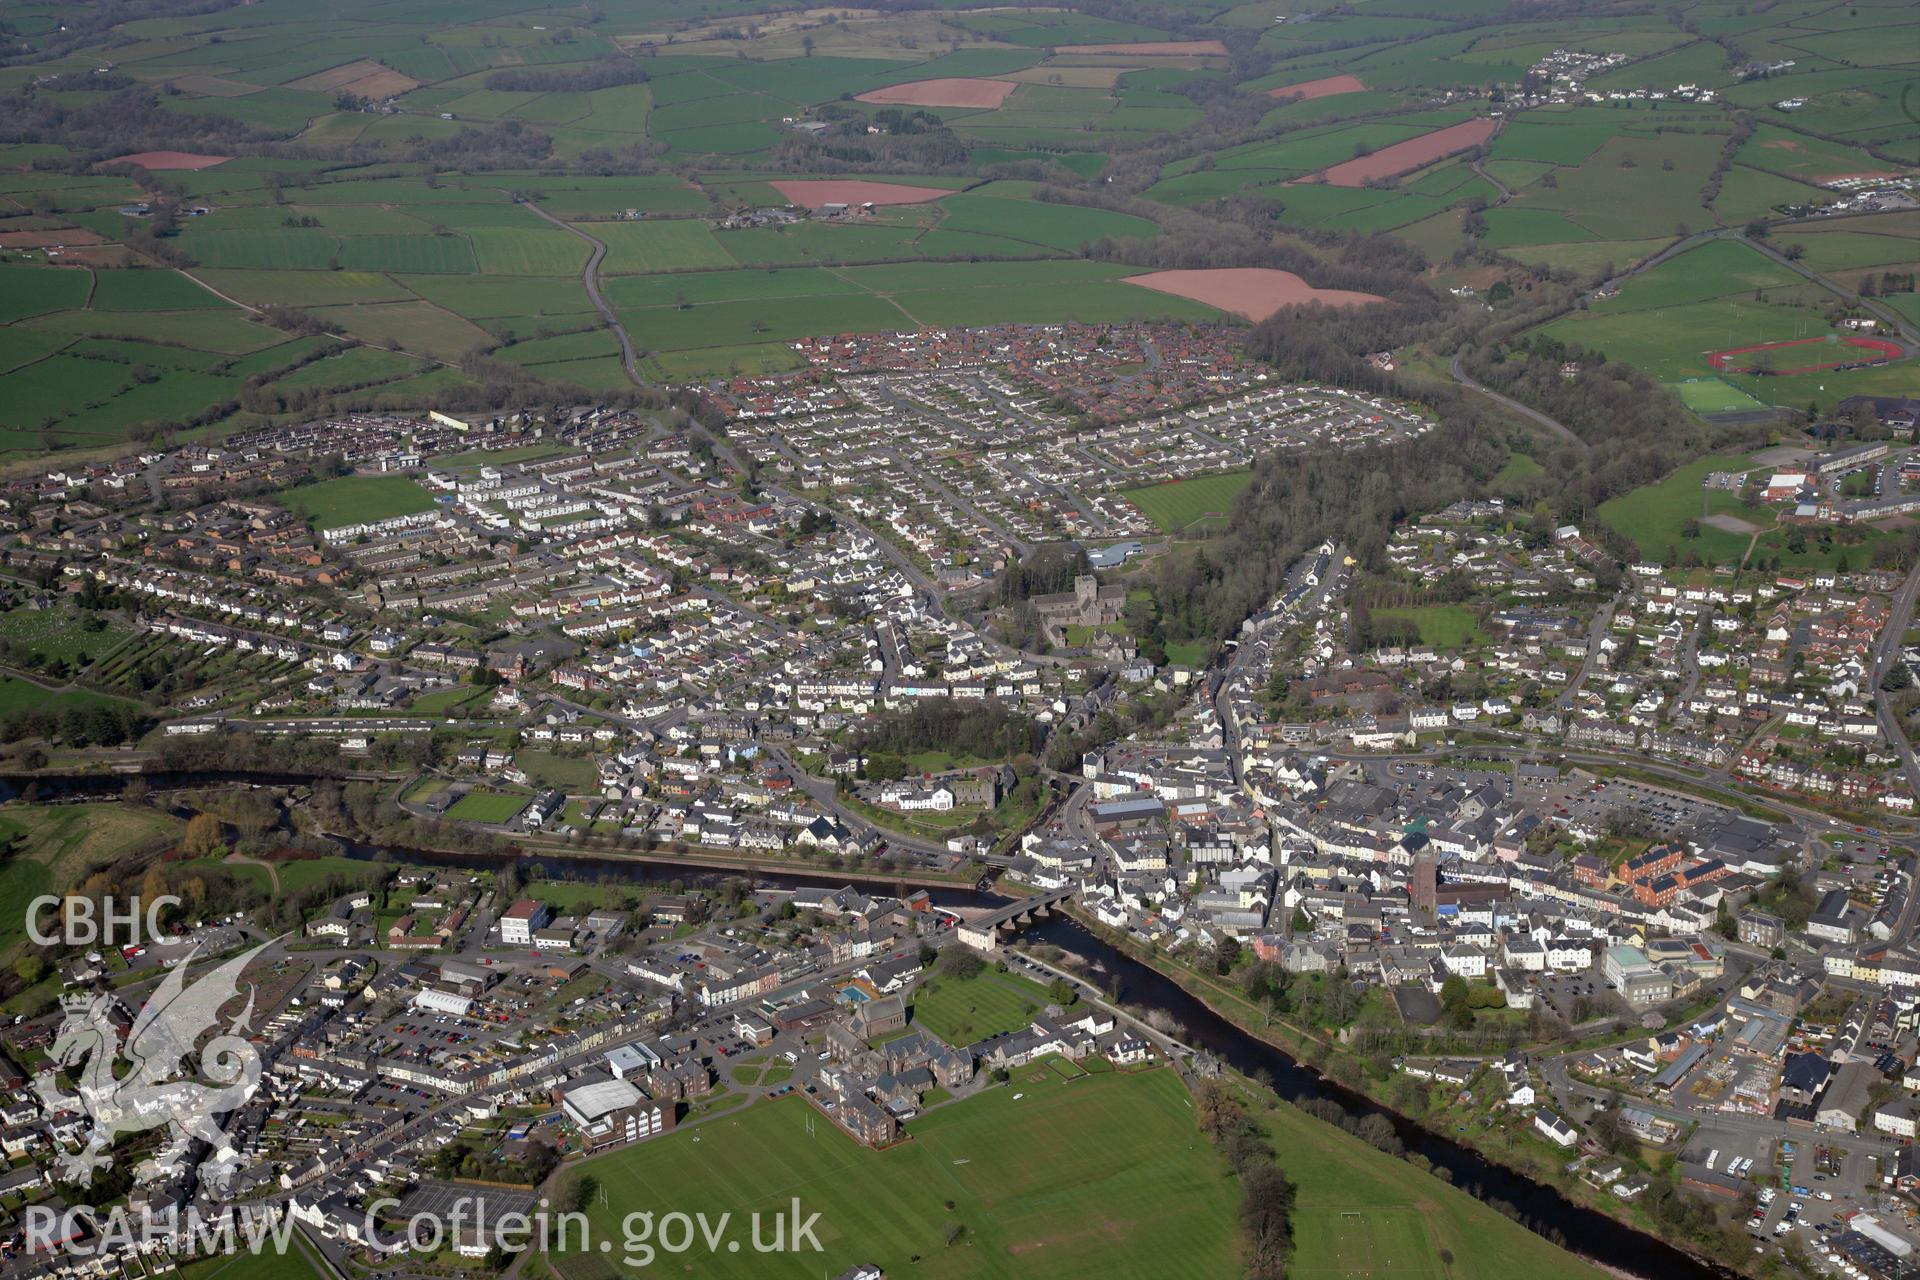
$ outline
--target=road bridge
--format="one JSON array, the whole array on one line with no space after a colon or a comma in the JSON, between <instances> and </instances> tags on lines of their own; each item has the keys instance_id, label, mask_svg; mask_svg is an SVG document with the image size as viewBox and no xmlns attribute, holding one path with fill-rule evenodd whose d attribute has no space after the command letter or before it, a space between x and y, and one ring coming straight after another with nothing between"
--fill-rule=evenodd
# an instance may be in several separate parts
<instances>
[{"instance_id":1,"label":"road bridge","mask_svg":"<svg viewBox=\"0 0 1920 1280\"><path fill-rule=\"evenodd\" d=\"M956 933L962 943L976 950L990 952L997 950L1000 928L1016 931L1019 926L1043 914L1051 914L1053 909L1071 899L1073 892L1070 888L1062 888L1025 896L985 914L963 921Z\"/></svg>"}]
</instances>

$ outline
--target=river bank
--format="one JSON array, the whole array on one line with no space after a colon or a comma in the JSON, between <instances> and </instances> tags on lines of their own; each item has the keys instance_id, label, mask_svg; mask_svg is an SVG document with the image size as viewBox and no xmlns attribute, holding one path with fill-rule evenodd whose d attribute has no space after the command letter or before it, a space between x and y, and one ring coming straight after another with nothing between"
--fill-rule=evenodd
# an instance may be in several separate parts
<instances>
[{"instance_id":1,"label":"river bank","mask_svg":"<svg viewBox=\"0 0 1920 1280\"><path fill-rule=\"evenodd\" d=\"M1443 1178L1542 1236L1618 1273L1683 1280L1723 1280L1729 1273L1577 1201L1551 1183L1515 1172L1488 1156L1301 1063L1295 1055L1311 1049L1270 1039L1271 1028L1244 1026L1226 1009L1128 952L1124 938L1112 943L1064 914L1031 927L1027 936L1077 954L1093 974L1115 974L1117 999L1161 1013L1190 1032L1180 1038L1245 1075L1271 1081L1280 1096L1293 1103L1330 1098L1356 1118L1370 1112L1385 1115L1408 1149L1417 1151ZM770 888L837 887L852 881L880 891L922 886L941 906L995 906L1010 900L957 878L922 883L923 877L729 856L627 854L565 847L489 851L418 847L335 838L342 854L369 861L383 856L402 863L484 869L539 864L543 877L584 882L651 883L745 875ZM221 780L204 775L182 780L181 785L207 785Z\"/></svg>"},{"instance_id":2,"label":"river bank","mask_svg":"<svg viewBox=\"0 0 1920 1280\"><path fill-rule=\"evenodd\" d=\"M1409 1117L1388 1094L1387 1082L1373 1077L1362 1060L1335 1041L1278 1019L1267 1024L1264 1014L1233 993L1152 949L1144 949L1072 906L1061 917L1102 947L1171 986L1211 1016L1284 1060L1292 1071L1312 1076L1319 1088L1307 1087L1302 1097L1331 1096L1352 1111L1349 1099L1386 1116L1402 1133L1411 1132L1470 1154L1476 1162L1501 1171L1507 1184L1518 1183L1549 1192L1562 1203L1685 1259L1691 1270L1658 1272L1654 1274L1728 1277L1737 1274L1725 1261L1656 1233L1652 1225L1631 1216L1634 1205L1571 1178L1564 1186L1542 1180L1547 1172L1515 1162L1510 1153L1491 1146L1463 1123L1444 1133L1433 1125L1433 1117ZM1609 1270L1624 1274L1648 1274L1634 1265L1631 1256L1621 1259L1587 1251L1568 1234L1565 1245ZM1449 1167L1412 1141L1406 1149L1428 1155L1435 1167ZM1552 1224L1551 1217L1532 1222L1523 1216L1522 1222L1537 1231ZM1044 928L1028 931L1035 937L1058 932ZM1279 1087L1281 1096L1297 1103L1286 1087Z\"/></svg>"}]
</instances>

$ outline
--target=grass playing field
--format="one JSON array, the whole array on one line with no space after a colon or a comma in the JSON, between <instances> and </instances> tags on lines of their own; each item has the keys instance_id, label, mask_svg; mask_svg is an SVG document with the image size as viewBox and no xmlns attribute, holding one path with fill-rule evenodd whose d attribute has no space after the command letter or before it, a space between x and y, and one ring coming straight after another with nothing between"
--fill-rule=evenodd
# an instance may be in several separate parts
<instances>
[{"instance_id":1,"label":"grass playing field","mask_svg":"<svg viewBox=\"0 0 1920 1280\"><path fill-rule=\"evenodd\" d=\"M1686 380L1668 385L1693 412L1704 415L1749 412L1764 410L1766 406L1740 390L1717 378Z\"/></svg>"},{"instance_id":2,"label":"grass playing field","mask_svg":"<svg viewBox=\"0 0 1920 1280\"><path fill-rule=\"evenodd\" d=\"M1602 505L1597 512L1602 521L1635 541L1643 557L1664 562L1671 551L1687 541L1709 563L1735 562L1746 552L1749 536L1702 525L1697 540L1683 538L1683 525L1713 511L1709 504L1715 497L1731 511L1738 506L1729 493L1704 494L1702 483L1710 472L1748 469L1752 463L1741 455L1714 455L1685 465L1655 484L1642 487ZM1763 512L1760 518L1771 521Z\"/></svg>"},{"instance_id":3,"label":"grass playing field","mask_svg":"<svg viewBox=\"0 0 1920 1280\"><path fill-rule=\"evenodd\" d=\"M1306 1255L1322 1254L1334 1260L1331 1265L1313 1268L1295 1265L1289 1274L1303 1280L1380 1278L1384 1280L1440 1280L1448 1274L1439 1258L1425 1217L1414 1209L1381 1209L1356 1207L1349 1209L1328 1208L1294 1215L1295 1248Z\"/></svg>"},{"instance_id":4,"label":"grass playing field","mask_svg":"<svg viewBox=\"0 0 1920 1280\"><path fill-rule=\"evenodd\" d=\"M284 1254L267 1250L257 1253L242 1251L229 1256L211 1257L180 1268L176 1273L181 1280L306 1280L318 1274L304 1247L295 1244Z\"/></svg>"},{"instance_id":5,"label":"grass playing field","mask_svg":"<svg viewBox=\"0 0 1920 1280\"><path fill-rule=\"evenodd\" d=\"M859 1147L799 1098L766 1103L588 1163L604 1194L589 1211L594 1240L613 1238L611 1256L577 1252L548 1255L560 1280L610 1280L636 1272L621 1265L620 1219L630 1213L774 1214L798 1197L802 1216L817 1212L823 1252L787 1257L700 1252L652 1261L680 1273L726 1278L834 1275L859 1260L898 1274L932 1277L1218 1277L1238 1274L1234 1220L1239 1190L1195 1126L1187 1092L1170 1071L1058 1070L1044 1062L1019 1070L1009 1084L911 1121L909 1139L879 1153ZM1308 1280L1443 1280L1518 1275L1534 1280L1596 1280L1601 1273L1462 1192L1290 1106L1255 1108L1298 1195L1293 1216L1295 1255L1288 1274ZM944 1241L955 1224L964 1229L951 1247Z\"/></svg>"},{"instance_id":6,"label":"grass playing field","mask_svg":"<svg viewBox=\"0 0 1920 1280\"><path fill-rule=\"evenodd\" d=\"M1296 1254L1287 1272L1300 1280L1476 1280L1480 1277L1522 1276L1534 1280L1598 1280L1601 1272L1516 1224L1464 1193L1288 1105L1263 1112L1263 1121L1284 1170L1298 1187L1292 1221Z\"/></svg>"},{"instance_id":7,"label":"grass playing field","mask_svg":"<svg viewBox=\"0 0 1920 1280\"><path fill-rule=\"evenodd\" d=\"M494 824L507 823L526 807L531 797L526 796L475 790L470 792L452 805L446 814L449 819Z\"/></svg>"},{"instance_id":8,"label":"grass playing field","mask_svg":"<svg viewBox=\"0 0 1920 1280\"><path fill-rule=\"evenodd\" d=\"M1231 512L1234 501L1251 480L1252 471L1242 470L1126 490L1122 494L1163 532L1177 535L1203 520L1224 517Z\"/></svg>"},{"instance_id":9,"label":"grass playing field","mask_svg":"<svg viewBox=\"0 0 1920 1280\"><path fill-rule=\"evenodd\" d=\"M819 1277L865 1262L894 1274L927 1277L1216 1277L1236 1274L1235 1186L1194 1124L1186 1091L1172 1072L1102 1073L1067 1082L1039 1063L1016 1072L1011 1083L957 1105L935 1109L913 1123L911 1139L879 1153L862 1148L799 1097L764 1103L588 1164L607 1195L588 1212L597 1237L618 1240L621 1217L637 1210L748 1214L784 1212L796 1196L805 1214L817 1212L823 1252L783 1256L720 1252L667 1259L673 1271L713 1278ZM623 1274L618 1246L610 1259L573 1254L552 1258L565 1280L591 1280ZM952 1246L945 1242L952 1223L964 1229Z\"/></svg>"},{"instance_id":10,"label":"grass playing field","mask_svg":"<svg viewBox=\"0 0 1920 1280\"><path fill-rule=\"evenodd\" d=\"M287 506L311 518L317 528L324 530L401 515L429 511L434 507L433 499L413 480L400 476L373 475L344 477L288 491L282 498Z\"/></svg>"},{"instance_id":11,"label":"grass playing field","mask_svg":"<svg viewBox=\"0 0 1920 1280\"><path fill-rule=\"evenodd\" d=\"M1027 979L987 969L966 980L940 974L929 978L915 991L911 1017L914 1023L953 1045L962 1046L991 1036L1025 1028L1049 1001L1045 988Z\"/></svg>"}]
</instances>

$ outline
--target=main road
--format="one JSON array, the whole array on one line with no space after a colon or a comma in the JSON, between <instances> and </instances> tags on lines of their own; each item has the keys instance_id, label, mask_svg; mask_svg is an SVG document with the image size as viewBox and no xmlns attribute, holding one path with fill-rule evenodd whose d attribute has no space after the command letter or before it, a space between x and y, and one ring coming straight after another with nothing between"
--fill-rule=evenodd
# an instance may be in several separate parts
<instances>
[{"instance_id":1,"label":"main road","mask_svg":"<svg viewBox=\"0 0 1920 1280\"><path fill-rule=\"evenodd\" d=\"M1893 598L1889 618L1874 651L1873 678L1876 714L1884 734L1899 752L1908 784L1916 795L1920 795L1920 763L1892 705L1891 695L1883 688L1883 680L1899 657L1920 589L1920 564L1917 563Z\"/></svg>"}]
</instances>

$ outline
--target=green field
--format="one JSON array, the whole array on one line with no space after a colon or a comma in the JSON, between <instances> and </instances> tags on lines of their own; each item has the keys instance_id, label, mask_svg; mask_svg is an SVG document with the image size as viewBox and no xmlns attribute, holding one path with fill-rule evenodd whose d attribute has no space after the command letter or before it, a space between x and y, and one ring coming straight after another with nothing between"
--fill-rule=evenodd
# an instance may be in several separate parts
<instances>
[{"instance_id":1,"label":"green field","mask_svg":"<svg viewBox=\"0 0 1920 1280\"><path fill-rule=\"evenodd\" d=\"M781 345L806 335L909 330L928 325L979 325L1000 322L1056 323L1067 320L1090 322L1159 317L1207 318L1219 314L1211 308L1120 282L1134 271L1121 265L1067 260L1032 262L904 262L832 268L808 266L615 278L607 294L637 345L654 353L654 364L665 368L674 354L673 376L709 375L748 365L762 352L790 368L793 355Z\"/></svg>"},{"instance_id":2,"label":"green field","mask_svg":"<svg viewBox=\"0 0 1920 1280\"><path fill-rule=\"evenodd\" d=\"M475 790L469 792L451 806L446 815L449 819L490 824L503 824L510 821L526 807L531 797L523 795Z\"/></svg>"},{"instance_id":3,"label":"green field","mask_svg":"<svg viewBox=\"0 0 1920 1280\"><path fill-rule=\"evenodd\" d=\"M0 676L0 715L27 710L59 710L73 706L83 707L122 703L126 700L111 697L84 689L73 689L51 694L46 688L29 680L10 676Z\"/></svg>"},{"instance_id":4,"label":"green field","mask_svg":"<svg viewBox=\"0 0 1920 1280\"><path fill-rule=\"evenodd\" d=\"M1022 1069L1010 1085L929 1113L912 1124L913 1139L880 1153L861 1147L799 1098L760 1104L589 1163L607 1196L587 1212L595 1232L618 1232L621 1216L643 1205L652 1211L783 1212L797 1195L804 1215L817 1212L823 1252L784 1256L722 1253L698 1257L697 1274L719 1278L834 1275L857 1262L877 1263L890 1275L1080 1277L1233 1274L1237 1244L1232 1224L1236 1192L1216 1156L1195 1130L1186 1092L1173 1072L1102 1073L1067 1083L1041 1065ZM601 1258L568 1255L552 1259L565 1280L613 1276L620 1270ZM949 1223L965 1227L955 1245L944 1243Z\"/></svg>"},{"instance_id":5,"label":"green field","mask_svg":"<svg viewBox=\"0 0 1920 1280\"><path fill-rule=\"evenodd\" d=\"M1737 562L1746 554L1749 536L1701 524L1697 539L1683 536L1688 523L1719 510L1729 513L1739 511L1737 500L1725 492L1708 493L1703 487L1704 478L1713 471L1749 470L1753 463L1741 455L1713 455L1682 466L1656 484L1645 486L1606 503L1597 510L1601 521L1634 541L1643 558L1667 564L1676 550L1694 549L1710 564ZM1770 514L1762 510L1751 515L1754 523L1771 523Z\"/></svg>"},{"instance_id":6,"label":"green field","mask_svg":"<svg viewBox=\"0 0 1920 1280\"><path fill-rule=\"evenodd\" d=\"M144 845L165 842L177 836L184 824L160 811L115 804L80 804L45 807L11 805L0 811L0 839L7 851L0 865L0 911L8 921L23 921L32 897L64 891L94 866L111 864L118 857Z\"/></svg>"},{"instance_id":7,"label":"green field","mask_svg":"<svg viewBox=\"0 0 1920 1280\"><path fill-rule=\"evenodd\" d=\"M253 420L235 407L253 376L299 410L410 407L481 389L454 368L497 345L597 327L580 278L589 245L537 209L606 242L606 288L654 380L681 381L794 368L793 340L809 335L1003 323L1218 317L1210 308L1118 285L1124 262L1076 260L1099 242L1153 241L1178 217L1243 219L1255 207L1282 232L1389 234L1420 248L1437 270L1462 251L1491 251L1589 280L1640 260L1677 235L1835 198L1815 184L1913 154L1920 127L1898 110L1903 45L1920 27L1906 12L1692 14L1652 10L1582 17L1565 37L1632 58L1593 83L1635 92L1691 82L1716 89L1713 103L1650 99L1504 111L1481 174L1460 157L1363 188L1301 183L1325 168L1487 112L1446 92L1515 83L1554 47L1534 19L1475 0L1410 11L1321 13L1301 24L1299 5L1273 2L1185 14L1050 11L878 12L829 21L758 6L513 18L490 9L397 14L353 1L323 24L270 2L191 20L111 14L83 34L18 23L19 58L61 67L111 63L183 129L208 125L226 163L164 176L190 210L150 253L127 203L155 194L127 176L83 171L95 157L43 139L0 152L0 228L84 243L85 267L70 246L1 248L0 451L94 447ZM1763 342L1817 323L1825 299L1726 244L1552 330L1675 381L1695 376L1715 334ZM444 367L430 372L352 357L306 373L227 369L213 359L290 343L225 300L305 308L349 337ZM727 215L783 204L775 179L847 176L938 187L945 198L846 220L721 228ZM1843 273L1900 264L1911 235L1850 223L1795 231L1810 265ZM874 107L858 95L911 80L1007 76L1012 92L989 109ZM607 353L541 358L507 353L525 381L564 396L629 389L619 362ZM1260 120L1207 129L1213 90L1261 91L1342 72L1363 80L1360 91L1272 105ZM1204 39L1209 30L1255 41L1265 60L1239 85L1230 59L1061 51L1058 44ZM174 347L157 388L103 353L45 346L76 335ZM1900 389L1898 373L1851 374L1836 393L1790 380L1737 390L1778 404ZM1713 52L1723 39L1753 59L1794 58L1792 86L1739 80ZM1113 142L1137 149L1148 170L1117 188L1106 183ZM838 286L793 293L762 268L814 270ZM861 279L911 263L949 268L917 285ZM70 112L101 106L106 92L76 84L51 91ZM1753 112L1758 126L1724 165L1736 109ZM739 274L741 288L710 297L711 277ZM1775 88L1808 99L1796 113L1780 111ZM634 54L645 77L606 68ZM1026 262L1028 278L1010 281L993 270Z\"/></svg>"},{"instance_id":8,"label":"green field","mask_svg":"<svg viewBox=\"0 0 1920 1280\"><path fill-rule=\"evenodd\" d=\"M771 1213L798 1195L803 1216L817 1211L823 1252L790 1258L685 1255L698 1274L725 1277L832 1275L859 1259L896 1273L932 1276L1089 1277L1225 1276L1236 1274L1235 1186L1194 1126L1190 1100L1171 1071L1054 1070L1037 1063L981 1096L931 1111L909 1124L912 1139L879 1153L860 1148L817 1112L799 1099L764 1104L595 1160L586 1166L607 1192L605 1203L588 1210L597 1238L633 1209ZM1434 1280L1524 1274L1536 1280L1594 1280L1601 1273L1458 1190L1286 1104L1260 1114L1284 1170L1297 1187L1290 1275L1315 1280ZM561 1280L608 1280L622 1269L602 1259L576 1253L552 1258ZM951 1247L944 1238L954 1222L966 1228Z\"/></svg>"},{"instance_id":9,"label":"green field","mask_svg":"<svg viewBox=\"0 0 1920 1280\"><path fill-rule=\"evenodd\" d=\"M594 763L590 758L566 756L535 750L522 750L515 753L515 765L524 770L536 784L574 793L595 792L597 775Z\"/></svg>"},{"instance_id":10,"label":"green field","mask_svg":"<svg viewBox=\"0 0 1920 1280\"><path fill-rule=\"evenodd\" d=\"M1164 533L1175 534L1186 532L1201 521L1217 522L1231 512L1235 500L1252 480L1251 470L1242 470L1125 490L1122 494Z\"/></svg>"},{"instance_id":11,"label":"green field","mask_svg":"<svg viewBox=\"0 0 1920 1280\"><path fill-rule=\"evenodd\" d=\"M1025 1028L1050 1001L1045 988L1023 977L987 969L966 980L938 973L927 977L914 993L911 1021L952 1045L963 1046L992 1036Z\"/></svg>"},{"instance_id":12,"label":"green field","mask_svg":"<svg viewBox=\"0 0 1920 1280\"><path fill-rule=\"evenodd\" d=\"M1438 650L1451 651L1486 642L1487 638L1471 609L1462 605L1430 605L1405 608L1375 609L1372 614L1375 619L1411 622L1417 627L1421 642Z\"/></svg>"},{"instance_id":13,"label":"green field","mask_svg":"<svg viewBox=\"0 0 1920 1280\"><path fill-rule=\"evenodd\" d=\"M364 883L380 869L364 861L340 855L326 855L322 857L276 861L274 865L283 892L296 893L335 878L354 883Z\"/></svg>"},{"instance_id":14,"label":"green field","mask_svg":"<svg viewBox=\"0 0 1920 1280\"><path fill-rule=\"evenodd\" d=\"M1766 406L1745 393L1718 378L1691 379L1668 385L1693 412L1704 415L1750 412L1764 410Z\"/></svg>"},{"instance_id":15,"label":"green field","mask_svg":"<svg viewBox=\"0 0 1920 1280\"><path fill-rule=\"evenodd\" d=\"M1825 308L1830 296L1807 285L1801 276L1739 241L1716 238L1627 280L1616 295L1549 323L1543 332L1631 363L1644 372L1675 385L1690 407L1701 413L1752 411L1772 405L1801 408L1812 399L1826 405L1851 394L1890 394L1885 388L1911 379L1910 366L1903 365L1795 376L1718 375L1708 359L1714 352L1773 342L1835 335ZM1860 236L1861 241L1878 241L1888 237Z\"/></svg>"},{"instance_id":16,"label":"green field","mask_svg":"<svg viewBox=\"0 0 1920 1280\"><path fill-rule=\"evenodd\" d=\"M183 1280L305 1280L320 1274L302 1244L294 1243L286 1255L274 1251L270 1243L261 1252L255 1253L243 1250L232 1255L212 1257L180 1267L176 1273Z\"/></svg>"},{"instance_id":17,"label":"green field","mask_svg":"<svg viewBox=\"0 0 1920 1280\"><path fill-rule=\"evenodd\" d=\"M283 498L287 506L312 520L317 529L326 530L403 515L431 511L435 505L431 496L414 481L403 476L370 475L343 477L287 491Z\"/></svg>"}]
</instances>

